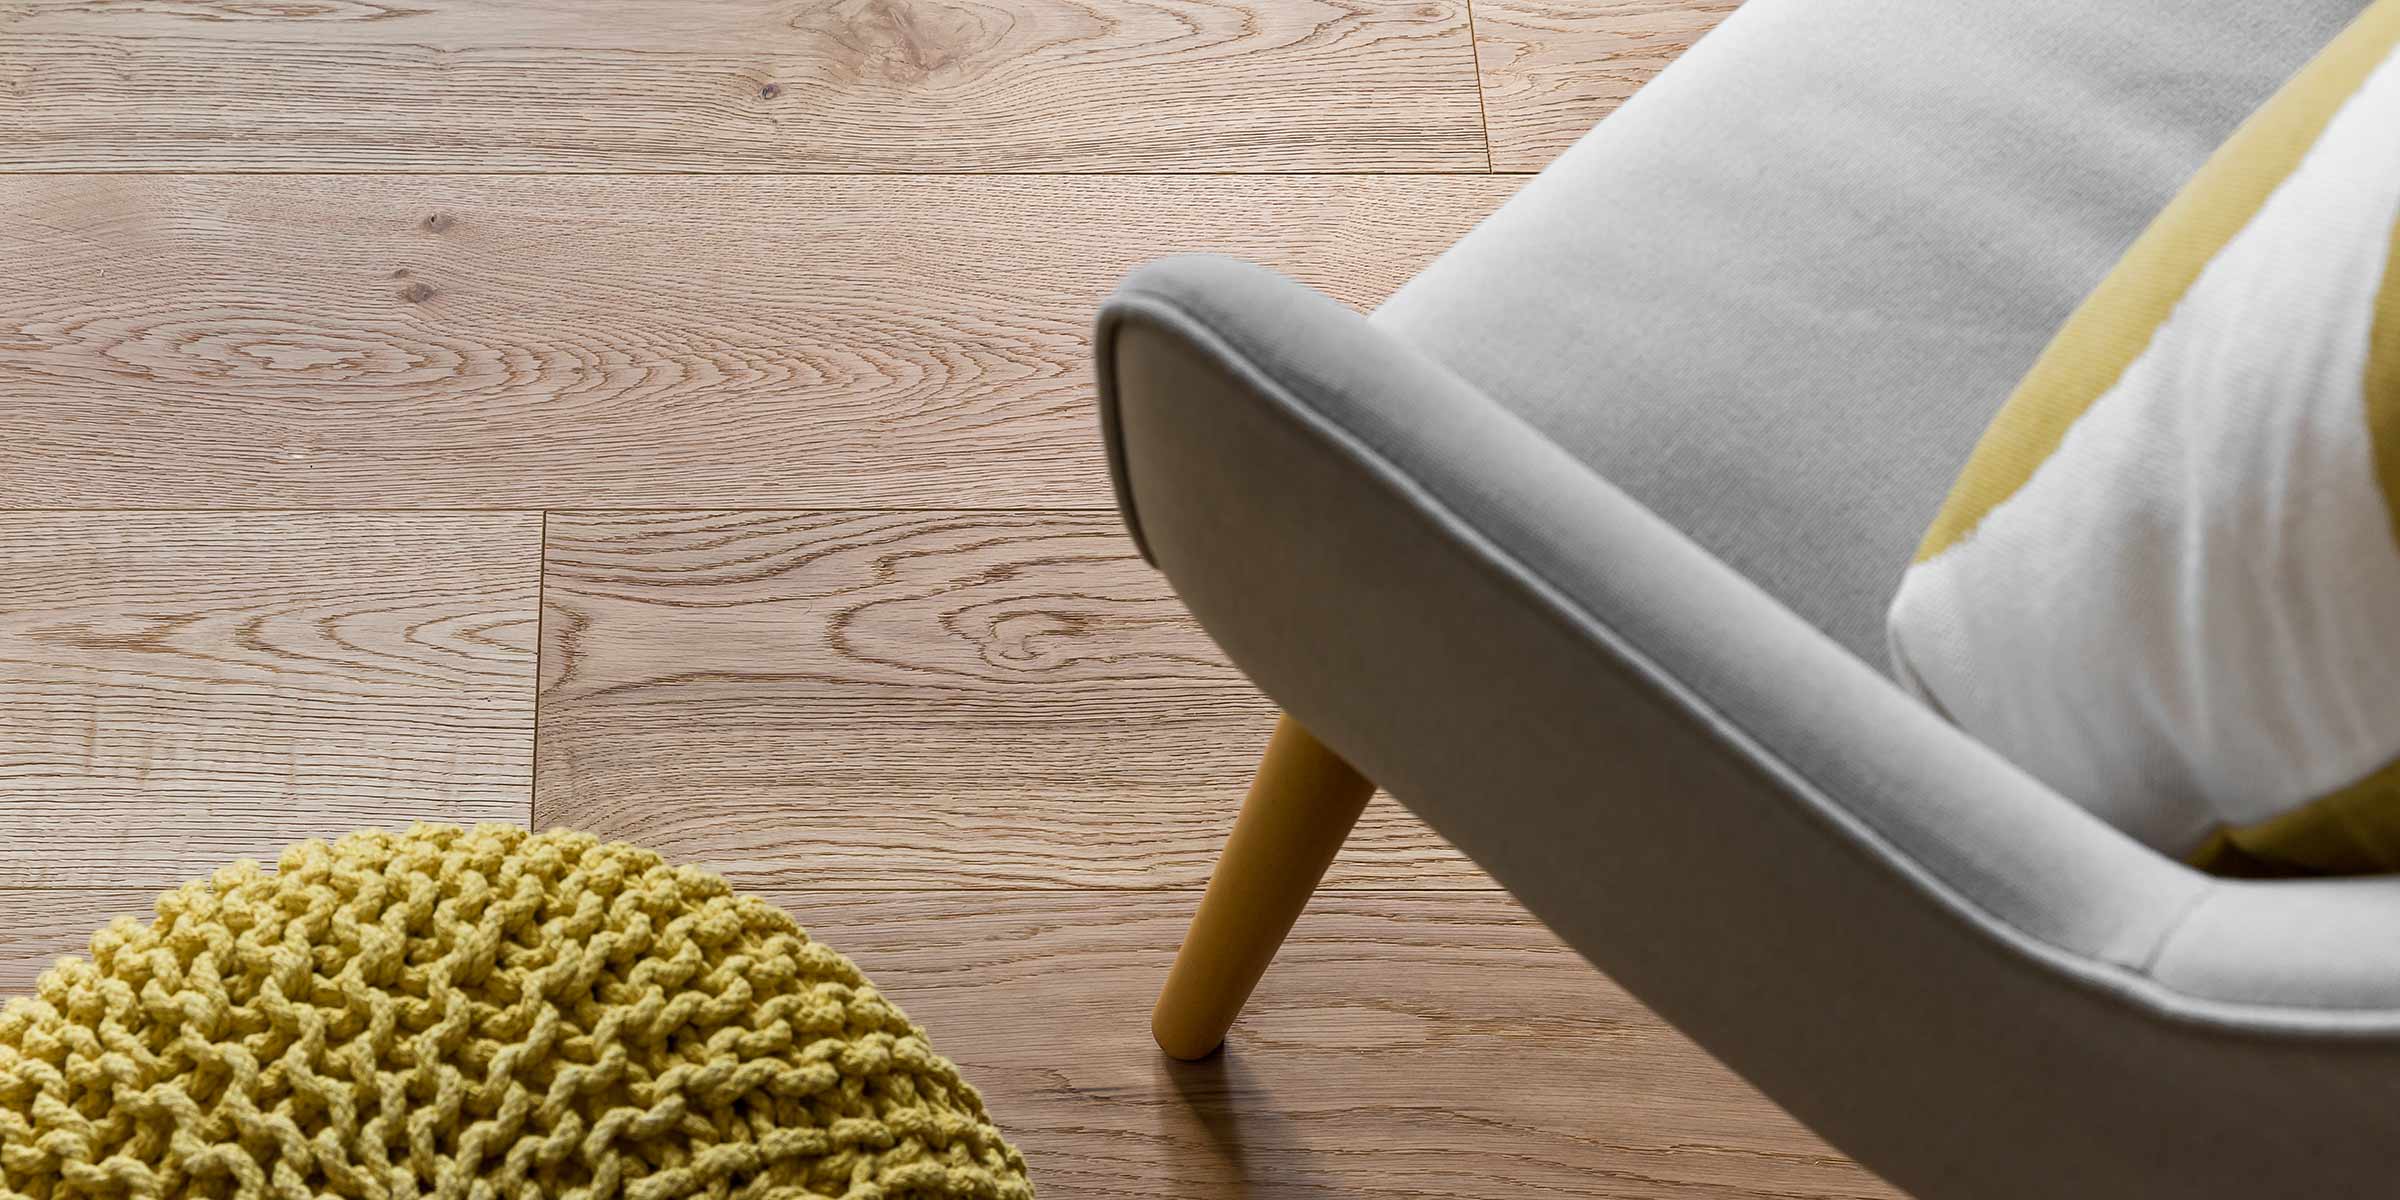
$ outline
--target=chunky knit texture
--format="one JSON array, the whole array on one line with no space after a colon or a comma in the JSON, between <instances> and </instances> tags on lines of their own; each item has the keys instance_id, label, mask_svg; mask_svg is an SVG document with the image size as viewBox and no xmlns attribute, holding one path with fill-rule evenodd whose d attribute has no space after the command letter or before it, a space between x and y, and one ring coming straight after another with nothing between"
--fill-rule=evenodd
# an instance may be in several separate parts
<instances>
[{"instance_id":1,"label":"chunky knit texture","mask_svg":"<svg viewBox=\"0 0 2400 1200\"><path fill-rule=\"evenodd\" d=\"M0 1008L0 1200L183 1196L666 1200L670 1197L1031 1198L1022 1160L988 1122L979 1096L847 959L815 941L772 904L734 893L720 877L585 835L492 827L364 833L292 847L272 875L244 862L160 897L152 924L123 918L92 938L91 959L61 959L29 997Z\"/></svg>"}]
</instances>

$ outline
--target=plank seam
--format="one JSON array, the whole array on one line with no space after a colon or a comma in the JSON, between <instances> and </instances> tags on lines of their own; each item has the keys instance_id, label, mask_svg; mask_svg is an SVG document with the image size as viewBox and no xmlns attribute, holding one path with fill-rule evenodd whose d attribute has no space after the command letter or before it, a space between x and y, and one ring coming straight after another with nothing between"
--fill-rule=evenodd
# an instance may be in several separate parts
<instances>
[{"instance_id":1,"label":"plank seam","mask_svg":"<svg viewBox=\"0 0 2400 1200\"><path fill-rule=\"evenodd\" d=\"M541 511L536 551L536 600L535 655L532 676L532 718L530 731L529 772L526 812L528 830L539 830L539 768L541 745L541 707L544 672L544 658L548 649L546 634L547 611L546 598L549 508Z\"/></svg>"},{"instance_id":2,"label":"plank seam","mask_svg":"<svg viewBox=\"0 0 2400 1200\"><path fill-rule=\"evenodd\" d=\"M1478 103L1479 123L1482 132L1486 162L1486 173L1498 174L1489 123L1484 76L1480 63L1480 47L1472 0L1462 0L1467 19L1471 59L1473 64L1475 90Z\"/></svg>"}]
</instances>

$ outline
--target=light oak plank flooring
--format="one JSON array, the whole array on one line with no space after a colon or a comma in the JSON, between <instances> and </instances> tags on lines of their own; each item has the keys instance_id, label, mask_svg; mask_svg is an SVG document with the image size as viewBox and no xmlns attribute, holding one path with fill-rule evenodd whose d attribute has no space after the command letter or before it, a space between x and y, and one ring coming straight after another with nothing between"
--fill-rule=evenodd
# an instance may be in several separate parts
<instances>
[{"instance_id":1,"label":"light oak plank flooring","mask_svg":"<svg viewBox=\"0 0 2400 1200\"><path fill-rule=\"evenodd\" d=\"M1898 1195L1825 1147L1582 962L1497 893L1386 892L1319 896L1217 1058L1190 1065L1165 1060L1147 1041L1146 1010L1195 898L1190 892L1002 891L955 895L773 889L765 894L859 963L977 1083L997 1119L1028 1155L1039 1193L1050 1200L1155 1196L1167 1200L1327 1196L1459 1200L1552 1196L1650 1200L1885 1199ZM0 932L0 990L23 989L46 960L114 913L147 906L137 895L86 894L27 928Z\"/></svg>"},{"instance_id":2,"label":"light oak plank flooring","mask_svg":"<svg viewBox=\"0 0 2400 1200\"><path fill-rule=\"evenodd\" d=\"M350 171L1483 171L1487 165L1465 0L648 0L600 5L571 0L338 0L272 5L229 0L12 0L0 8L0 169Z\"/></svg>"},{"instance_id":3,"label":"light oak plank flooring","mask_svg":"<svg viewBox=\"0 0 2400 1200\"><path fill-rule=\"evenodd\" d=\"M271 861L287 840L423 818L524 821L530 775L540 530L539 514L172 514L0 513L0 878L0 887L165 886L239 855Z\"/></svg>"},{"instance_id":4,"label":"light oak plank flooring","mask_svg":"<svg viewBox=\"0 0 2400 1200\"><path fill-rule=\"evenodd\" d=\"M1110 500L1093 414L1087 340L1095 305L1127 268L1168 250L1230 252L1277 266L1357 306L1375 304L1504 198L1517 181L1497 177L1125 178L0 176L0 441L0 506L153 508L1108 507Z\"/></svg>"},{"instance_id":5,"label":"light oak plank flooring","mask_svg":"<svg viewBox=\"0 0 2400 1200\"><path fill-rule=\"evenodd\" d=\"M1122 271L1161 252L1218 251L1264 261L1366 309L1497 205L1533 170L1724 14L1723 0L991 0L522 1L0 0L0 767L0 996L170 884L299 838L422 819L573 824L723 870L855 957L978 1082L1050 1198L1441 1197L1853 1200L1893 1196L1589 968L1399 805L1377 800L1219 1059L1177 1065L1149 1045L1145 1017L1274 715L1135 554L1113 515L1091 409L1091 311Z\"/></svg>"},{"instance_id":6,"label":"light oak plank flooring","mask_svg":"<svg viewBox=\"0 0 2400 1200\"><path fill-rule=\"evenodd\" d=\"M1193 888L1203 883L1275 713L1193 624L1160 576L1140 561L1113 514L1023 513L553 513L549 519L536 820L625 836L757 886ZM1492 887L1480 872L1396 804L1374 804L1331 875L1331 886Z\"/></svg>"},{"instance_id":7,"label":"light oak plank flooring","mask_svg":"<svg viewBox=\"0 0 2400 1200\"><path fill-rule=\"evenodd\" d=\"M12 886L0 887L0 1002L32 993L38 976L58 957L67 955L88 956L91 934L119 918L130 917L147 922L153 914L153 897L167 886L68 890L14 886L16 872L7 874Z\"/></svg>"},{"instance_id":8,"label":"light oak plank flooring","mask_svg":"<svg viewBox=\"0 0 2400 1200\"><path fill-rule=\"evenodd\" d=\"M1537 172L1738 7L1738 0L1473 0L1473 13L1493 169L1508 172Z\"/></svg>"}]
</instances>

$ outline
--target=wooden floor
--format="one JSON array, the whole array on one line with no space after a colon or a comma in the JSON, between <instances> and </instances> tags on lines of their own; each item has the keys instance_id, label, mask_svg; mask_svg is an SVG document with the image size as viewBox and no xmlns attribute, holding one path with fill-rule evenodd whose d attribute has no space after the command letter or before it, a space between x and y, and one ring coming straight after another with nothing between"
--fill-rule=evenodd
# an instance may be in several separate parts
<instances>
[{"instance_id":1,"label":"wooden floor","mask_svg":"<svg viewBox=\"0 0 2400 1200\"><path fill-rule=\"evenodd\" d=\"M1147 1044L1146 1013L1273 716L1126 542L1111 511L1091 411L1086 332L1096 299L1133 262L1171 250L1224 250L1271 263L1362 307L1378 301L1725 13L1732 0L411 0L29 2L0 9L0 993L162 887L297 838L423 819L571 824L716 867L853 954L980 1083L1049 1197L1890 1197L1586 966L1400 808L1378 800L1220 1059L1175 1065Z\"/></svg>"}]
</instances>

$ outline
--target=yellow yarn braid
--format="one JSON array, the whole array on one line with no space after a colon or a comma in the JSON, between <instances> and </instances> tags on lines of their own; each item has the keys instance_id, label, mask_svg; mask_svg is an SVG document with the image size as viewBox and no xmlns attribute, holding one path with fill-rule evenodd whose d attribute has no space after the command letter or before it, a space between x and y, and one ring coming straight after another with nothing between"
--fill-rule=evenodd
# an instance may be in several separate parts
<instances>
[{"instance_id":1,"label":"yellow yarn braid","mask_svg":"<svg viewBox=\"0 0 2400 1200\"><path fill-rule=\"evenodd\" d=\"M62 958L27 998L0 1008L0 1197L455 1198L479 1200L666 1200L673 1197L1030 1200L1023 1160L987 1121L980 1097L853 965L764 901L734 894L722 878L588 835L491 827L362 833L290 848L272 876L245 862L160 897L153 924L123 918L93 937L90 960Z\"/></svg>"}]
</instances>

